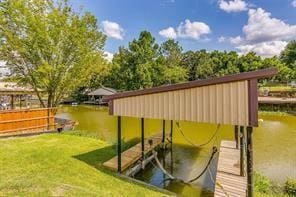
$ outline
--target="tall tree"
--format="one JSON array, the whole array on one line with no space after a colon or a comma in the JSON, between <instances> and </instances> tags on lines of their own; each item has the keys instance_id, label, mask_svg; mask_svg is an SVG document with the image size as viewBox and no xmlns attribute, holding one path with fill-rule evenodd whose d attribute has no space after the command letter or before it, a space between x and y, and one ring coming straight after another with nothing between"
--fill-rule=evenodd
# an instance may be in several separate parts
<instances>
[{"instance_id":1,"label":"tall tree","mask_svg":"<svg viewBox=\"0 0 296 197\"><path fill-rule=\"evenodd\" d=\"M259 56L254 52L250 52L246 54L241 56L239 59L238 66L240 70L240 72L243 72L254 71L262 68L262 58Z\"/></svg>"},{"instance_id":2,"label":"tall tree","mask_svg":"<svg viewBox=\"0 0 296 197\"><path fill-rule=\"evenodd\" d=\"M188 68L187 69L189 73L189 80L205 79L211 77L215 76L214 69L214 63L210 56L210 54L205 50L199 50L201 51L192 52L194 51L189 51L183 54L182 62L182 66L186 68Z\"/></svg>"},{"instance_id":3,"label":"tall tree","mask_svg":"<svg viewBox=\"0 0 296 197\"><path fill-rule=\"evenodd\" d=\"M282 52L281 52L280 56L280 60L287 65L288 68L291 69L291 79L296 79L296 40L291 40L293 41L290 41Z\"/></svg>"},{"instance_id":4,"label":"tall tree","mask_svg":"<svg viewBox=\"0 0 296 197\"><path fill-rule=\"evenodd\" d=\"M238 57L237 53L233 51L227 52L226 51L222 52L216 50L210 53L210 58L212 59L213 63L214 75L217 76L222 76L237 73L239 72L238 63Z\"/></svg>"},{"instance_id":5,"label":"tall tree","mask_svg":"<svg viewBox=\"0 0 296 197\"><path fill-rule=\"evenodd\" d=\"M285 49L281 52L280 57L281 61L282 61L288 65L290 66L292 65L296 66L296 40L294 40L290 41L286 46Z\"/></svg>"},{"instance_id":6,"label":"tall tree","mask_svg":"<svg viewBox=\"0 0 296 197\"><path fill-rule=\"evenodd\" d=\"M67 0L59 0L55 1L47 0L2 0L0 4L0 58L6 61L7 65L14 77L19 82L33 87L42 105L46 105L42 100L40 90L45 91L48 96L48 106L57 106L61 99L72 92L78 86L88 81L93 73L99 73L100 69L104 63L102 56L102 51L105 41L105 36L98 30L96 17L89 13L80 13L74 12L67 2Z\"/></svg>"},{"instance_id":7,"label":"tall tree","mask_svg":"<svg viewBox=\"0 0 296 197\"><path fill-rule=\"evenodd\" d=\"M114 55L113 62L113 68L110 75L107 80L106 84L119 89L126 90L131 90L147 88L154 86L154 84L158 84L159 77L162 73L162 68L163 67L159 66L160 62L159 57L160 59L159 45L155 41L150 32L144 31L140 33L139 38L134 40L130 42L128 48L120 47L118 53Z\"/></svg>"},{"instance_id":8,"label":"tall tree","mask_svg":"<svg viewBox=\"0 0 296 197\"><path fill-rule=\"evenodd\" d=\"M179 43L171 39L170 39L163 43L162 43L160 48L163 60L163 66L164 64L163 73L163 79L162 84L169 84L176 83L184 81L186 81L188 77L187 72L185 68L181 66L182 54L182 48L179 44Z\"/></svg>"}]
</instances>

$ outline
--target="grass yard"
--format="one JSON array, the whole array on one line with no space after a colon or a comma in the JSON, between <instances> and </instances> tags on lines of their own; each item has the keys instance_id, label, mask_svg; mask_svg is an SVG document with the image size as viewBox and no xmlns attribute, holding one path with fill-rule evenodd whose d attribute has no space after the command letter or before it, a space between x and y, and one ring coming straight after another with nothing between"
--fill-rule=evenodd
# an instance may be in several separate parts
<instances>
[{"instance_id":1,"label":"grass yard","mask_svg":"<svg viewBox=\"0 0 296 197\"><path fill-rule=\"evenodd\" d=\"M106 170L101 167L102 163L116 154L116 149L109 144L94 138L77 136L65 134L46 134L37 136L18 138L0 139L0 196L95 196L164 196L165 194L151 188L124 178L120 178L116 174Z\"/></svg>"}]
</instances>

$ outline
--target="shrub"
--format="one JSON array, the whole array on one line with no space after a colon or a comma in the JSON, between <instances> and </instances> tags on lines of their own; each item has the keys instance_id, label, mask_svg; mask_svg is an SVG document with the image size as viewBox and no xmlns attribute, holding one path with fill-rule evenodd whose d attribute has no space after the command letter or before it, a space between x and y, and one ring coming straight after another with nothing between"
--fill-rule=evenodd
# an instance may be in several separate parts
<instances>
[{"instance_id":1,"label":"shrub","mask_svg":"<svg viewBox=\"0 0 296 197\"><path fill-rule=\"evenodd\" d=\"M264 176L256 172L254 174L255 184L254 182L255 191L262 193L265 193L266 194L271 192L272 184L270 180Z\"/></svg>"},{"instance_id":2,"label":"shrub","mask_svg":"<svg viewBox=\"0 0 296 197\"><path fill-rule=\"evenodd\" d=\"M285 192L290 196L296 196L296 179L288 178L286 182L285 183Z\"/></svg>"}]
</instances>

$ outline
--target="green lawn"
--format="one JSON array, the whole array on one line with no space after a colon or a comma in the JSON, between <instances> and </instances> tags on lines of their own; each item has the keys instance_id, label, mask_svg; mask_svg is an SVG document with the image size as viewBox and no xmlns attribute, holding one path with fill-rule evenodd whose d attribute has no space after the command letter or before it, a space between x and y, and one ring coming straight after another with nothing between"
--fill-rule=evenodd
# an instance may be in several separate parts
<instances>
[{"instance_id":1,"label":"green lawn","mask_svg":"<svg viewBox=\"0 0 296 197\"><path fill-rule=\"evenodd\" d=\"M19 138L3 139L0 140L0 196L101 196L164 196L164 194L151 188L138 183L133 182L127 179L118 177L116 174L106 170L102 167L102 163L116 154L115 148L105 142L93 138L62 134L46 134L37 136Z\"/></svg>"}]
</instances>

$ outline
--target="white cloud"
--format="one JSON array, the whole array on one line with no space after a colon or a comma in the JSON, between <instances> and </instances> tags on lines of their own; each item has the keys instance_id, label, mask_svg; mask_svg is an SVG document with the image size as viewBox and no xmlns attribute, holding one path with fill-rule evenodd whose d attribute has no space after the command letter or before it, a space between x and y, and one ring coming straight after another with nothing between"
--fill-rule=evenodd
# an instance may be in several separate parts
<instances>
[{"instance_id":1,"label":"white cloud","mask_svg":"<svg viewBox=\"0 0 296 197\"><path fill-rule=\"evenodd\" d=\"M256 52L259 55L266 57L277 55L282 51L287 44L289 40L296 38L296 25L290 25L279 19L272 17L270 13L261 8L255 9L250 9L248 13L248 20L247 24L243 28L244 37L238 36L229 38L229 41L234 44L240 53L246 53L252 51Z\"/></svg>"},{"instance_id":2,"label":"white cloud","mask_svg":"<svg viewBox=\"0 0 296 197\"><path fill-rule=\"evenodd\" d=\"M220 43L225 42L227 38L223 36L220 36L218 39L219 44Z\"/></svg>"},{"instance_id":3,"label":"white cloud","mask_svg":"<svg viewBox=\"0 0 296 197\"><path fill-rule=\"evenodd\" d=\"M248 5L245 1L241 0L229 0L231 1L220 0L219 3L219 7L220 9L225 11L229 13L232 12L237 12L246 11L248 9Z\"/></svg>"},{"instance_id":4,"label":"white cloud","mask_svg":"<svg viewBox=\"0 0 296 197\"><path fill-rule=\"evenodd\" d=\"M161 30L159 33L161 36L168 38L179 38L177 37L185 38L189 38L193 39L198 40L203 36L207 34L211 33L211 31L210 27L206 24L202 22L195 21L191 22L190 20L186 19L185 22L181 22L177 28L175 29L172 27L170 27L166 29Z\"/></svg>"},{"instance_id":5,"label":"white cloud","mask_svg":"<svg viewBox=\"0 0 296 197\"><path fill-rule=\"evenodd\" d=\"M105 58L106 60L110 62L112 61L114 54L107 51L104 52Z\"/></svg>"},{"instance_id":6,"label":"white cloud","mask_svg":"<svg viewBox=\"0 0 296 197\"><path fill-rule=\"evenodd\" d=\"M287 41L273 41L269 42L264 42L253 44L241 45L236 47L238 50L239 48L240 53L244 54L249 52L253 51L260 55L264 57L272 57L272 56L280 54L280 52L284 49L287 44Z\"/></svg>"},{"instance_id":7,"label":"white cloud","mask_svg":"<svg viewBox=\"0 0 296 197\"><path fill-rule=\"evenodd\" d=\"M291 3L292 6L296 8L296 0L293 0Z\"/></svg>"},{"instance_id":8,"label":"white cloud","mask_svg":"<svg viewBox=\"0 0 296 197\"><path fill-rule=\"evenodd\" d=\"M124 35L124 30L118 23L114 22L113 22L106 20L107 21L103 21L102 24L104 34L105 34L109 37L117 39L122 40Z\"/></svg>"},{"instance_id":9,"label":"white cloud","mask_svg":"<svg viewBox=\"0 0 296 197\"><path fill-rule=\"evenodd\" d=\"M244 40L241 36L238 36L234 37L230 37L229 39L230 43L236 45L241 44Z\"/></svg>"},{"instance_id":10,"label":"white cloud","mask_svg":"<svg viewBox=\"0 0 296 197\"><path fill-rule=\"evenodd\" d=\"M159 32L160 35L166 38L173 39L177 38L177 34L174 28L172 27L168 27L170 28L164 29L160 31Z\"/></svg>"},{"instance_id":11,"label":"white cloud","mask_svg":"<svg viewBox=\"0 0 296 197\"><path fill-rule=\"evenodd\" d=\"M198 40L203 35L211 33L210 27L206 24L202 22L196 22L198 21L191 22L190 20L186 19L185 22L181 22L177 29L178 35L179 37L192 38Z\"/></svg>"},{"instance_id":12,"label":"white cloud","mask_svg":"<svg viewBox=\"0 0 296 197\"><path fill-rule=\"evenodd\" d=\"M274 18L271 17L271 13L267 12L261 8L257 8L259 9L250 9L248 15L249 15L248 24L243 27L243 31L246 35L246 39L251 42L257 42L270 41L282 39L288 39L292 38L296 36L296 25L290 25L285 23L284 21Z\"/></svg>"}]
</instances>

